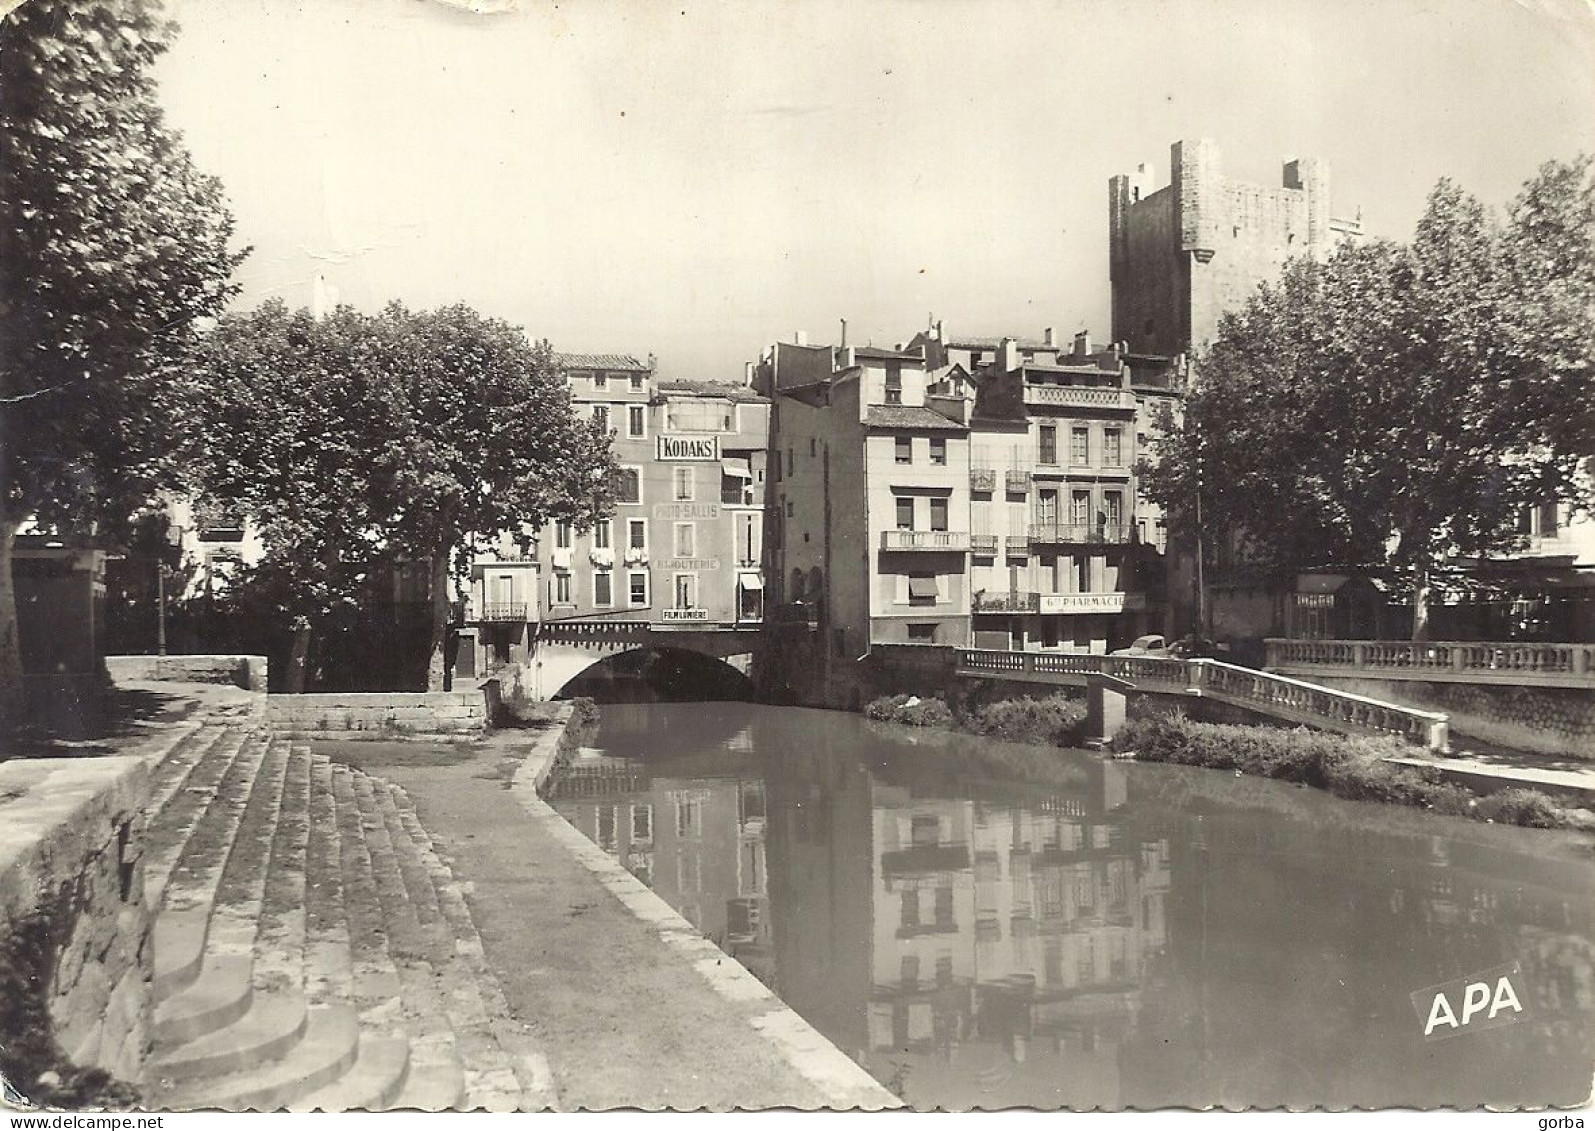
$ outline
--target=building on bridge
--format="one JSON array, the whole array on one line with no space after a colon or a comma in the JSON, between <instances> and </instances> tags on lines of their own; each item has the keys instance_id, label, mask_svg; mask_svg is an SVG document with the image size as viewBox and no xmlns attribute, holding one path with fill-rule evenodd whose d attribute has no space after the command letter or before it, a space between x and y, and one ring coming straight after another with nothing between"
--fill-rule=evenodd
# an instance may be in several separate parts
<instances>
[{"instance_id":1,"label":"building on bridge","mask_svg":"<svg viewBox=\"0 0 1595 1131\"><path fill-rule=\"evenodd\" d=\"M560 634L591 642L591 662L621 650L668 645L676 635L715 632L754 633L763 622L763 498L770 403L744 384L658 380L655 361L620 355L557 354L578 411L608 424L619 468L615 512L587 531L559 521L536 532L533 551L521 556L508 546L473 565L471 599L463 636L474 636L475 672L515 664L541 668L546 660L538 638L563 625ZM542 697L556 694L577 658L566 656L536 689Z\"/></svg>"},{"instance_id":2,"label":"building on bridge","mask_svg":"<svg viewBox=\"0 0 1595 1131\"><path fill-rule=\"evenodd\" d=\"M966 399L935 392L922 350L808 346L801 342L776 344L760 365L760 381L772 391L770 573L780 601L817 629L817 657L828 670L858 658L874 642L967 644L969 617L969 430Z\"/></svg>"},{"instance_id":3,"label":"building on bridge","mask_svg":"<svg viewBox=\"0 0 1595 1131\"><path fill-rule=\"evenodd\" d=\"M1119 347L1093 352L1088 333L1080 333L1070 352L1026 360L1013 339L1003 339L995 359L977 368L971 439L972 616L974 641L980 647L1102 653L1164 626L1163 565L1166 532L1162 510L1140 496L1135 467L1154 445L1162 405L1176 406L1182 376L1171 359L1127 354Z\"/></svg>"}]
</instances>

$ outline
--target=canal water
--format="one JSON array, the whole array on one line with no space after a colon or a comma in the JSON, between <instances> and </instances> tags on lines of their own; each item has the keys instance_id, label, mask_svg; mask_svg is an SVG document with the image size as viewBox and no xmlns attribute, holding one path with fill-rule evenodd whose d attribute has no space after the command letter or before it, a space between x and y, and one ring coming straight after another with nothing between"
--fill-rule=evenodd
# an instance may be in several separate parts
<instances>
[{"instance_id":1,"label":"canal water","mask_svg":"<svg viewBox=\"0 0 1595 1131\"><path fill-rule=\"evenodd\" d=\"M875 724L853 714L731 703L605 705L596 743L555 785L554 807L914 1108L1256 1106L1373 1107L1580 1104L1589 1093L1595 1053L1595 875L1587 837L1497 827L1334 798L1301 788L1190 768L1105 762L1090 755ZM1436 986L1505 965L1517 1011L1503 998L1493 1029L1482 1009L1454 1028L1440 1023L1424 1038ZM1446 999L1460 1021L1466 992L1459 986Z\"/></svg>"}]
</instances>

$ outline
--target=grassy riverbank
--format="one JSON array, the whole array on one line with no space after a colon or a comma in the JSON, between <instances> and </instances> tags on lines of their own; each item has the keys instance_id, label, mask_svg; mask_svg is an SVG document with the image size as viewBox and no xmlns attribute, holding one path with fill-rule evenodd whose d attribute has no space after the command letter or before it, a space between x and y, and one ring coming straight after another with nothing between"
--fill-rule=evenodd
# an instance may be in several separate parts
<instances>
[{"instance_id":1,"label":"grassy riverbank","mask_svg":"<svg viewBox=\"0 0 1595 1131\"><path fill-rule=\"evenodd\" d=\"M1584 812L1565 809L1543 791L1515 787L1484 794L1442 780L1439 771L1390 765L1385 759L1411 754L1410 748L1395 738L1361 738L1307 730L1197 722L1178 714L1129 720L1113 742L1113 750L1147 762L1166 762L1220 770L1312 786L1343 798L1407 806L1475 820L1537 828L1589 828ZM899 695L873 700L864 710L871 719L969 734L1011 742L1068 747L1082 744L1085 702L1061 693L1038 699L1000 700L961 710L940 699Z\"/></svg>"}]
</instances>

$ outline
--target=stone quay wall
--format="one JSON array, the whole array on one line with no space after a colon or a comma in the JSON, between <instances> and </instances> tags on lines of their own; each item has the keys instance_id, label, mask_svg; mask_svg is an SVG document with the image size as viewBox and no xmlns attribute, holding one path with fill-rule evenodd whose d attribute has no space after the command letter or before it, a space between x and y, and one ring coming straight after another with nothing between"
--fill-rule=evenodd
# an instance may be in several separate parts
<instances>
[{"instance_id":1,"label":"stone quay wall","mask_svg":"<svg viewBox=\"0 0 1595 1131\"><path fill-rule=\"evenodd\" d=\"M44 996L55 1042L76 1067L100 1067L123 1082L135 1082L151 1042L152 910L144 903L142 810L150 788L144 759L135 755L88 759L33 759L0 763L0 945L17 960L38 962L47 980L34 988ZM30 1081L11 1081L26 1094Z\"/></svg>"},{"instance_id":2,"label":"stone quay wall","mask_svg":"<svg viewBox=\"0 0 1595 1131\"><path fill-rule=\"evenodd\" d=\"M1595 691L1554 687L1531 687L1497 684L1314 675L1299 677L1359 694L1425 710L1448 713L1455 748L1458 735L1517 750L1595 761Z\"/></svg>"},{"instance_id":3,"label":"stone quay wall","mask_svg":"<svg viewBox=\"0 0 1595 1131\"><path fill-rule=\"evenodd\" d=\"M415 735L473 735L487 730L499 716L498 682L491 679L468 691L405 693L321 693L268 696L266 703L267 719L274 731L291 735L322 736L332 734L380 739L400 738Z\"/></svg>"},{"instance_id":4,"label":"stone quay wall","mask_svg":"<svg viewBox=\"0 0 1595 1131\"><path fill-rule=\"evenodd\" d=\"M268 662L265 656L231 655L179 655L157 656L132 655L105 657L106 667L114 682L135 681L171 681L232 684L246 690L263 692L267 690Z\"/></svg>"}]
</instances>

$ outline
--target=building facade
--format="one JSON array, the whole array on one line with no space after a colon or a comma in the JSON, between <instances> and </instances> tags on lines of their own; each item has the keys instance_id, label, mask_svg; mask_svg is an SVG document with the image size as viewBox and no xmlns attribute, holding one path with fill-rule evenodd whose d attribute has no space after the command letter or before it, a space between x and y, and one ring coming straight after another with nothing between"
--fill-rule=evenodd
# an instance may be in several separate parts
<instances>
[{"instance_id":1,"label":"building facade","mask_svg":"<svg viewBox=\"0 0 1595 1131\"><path fill-rule=\"evenodd\" d=\"M856 659L874 643L966 644L969 612L969 432L964 399L933 393L923 353L869 348L827 348L818 356L806 345L778 343L764 360L762 379L775 390L771 446L771 577L780 581L779 598L817 626L828 657Z\"/></svg>"},{"instance_id":2,"label":"building facade","mask_svg":"<svg viewBox=\"0 0 1595 1131\"><path fill-rule=\"evenodd\" d=\"M900 350L814 346L802 341L774 344L759 364L758 380L773 396L769 555L783 619L812 626L828 671L863 657L873 645L905 643L1102 653L1165 626L1164 516L1139 496L1136 462L1153 451L1164 406L1177 407L1182 375L1172 359L1093 349L1087 333L1062 346L1049 330L1041 339L952 337L937 323Z\"/></svg>"},{"instance_id":3,"label":"building facade","mask_svg":"<svg viewBox=\"0 0 1595 1131\"><path fill-rule=\"evenodd\" d=\"M507 543L473 565L465 635L474 635L478 673L530 659L538 625L552 622L620 619L644 623L653 631L756 628L764 617L764 482L770 403L746 386L726 383L658 380L654 362L623 355L558 354L555 359L570 386L575 412L604 422L610 429L619 471L614 512L585 531L557 521L534 533L531 550L523 554Z\"/></svg>"}]
</instances>

